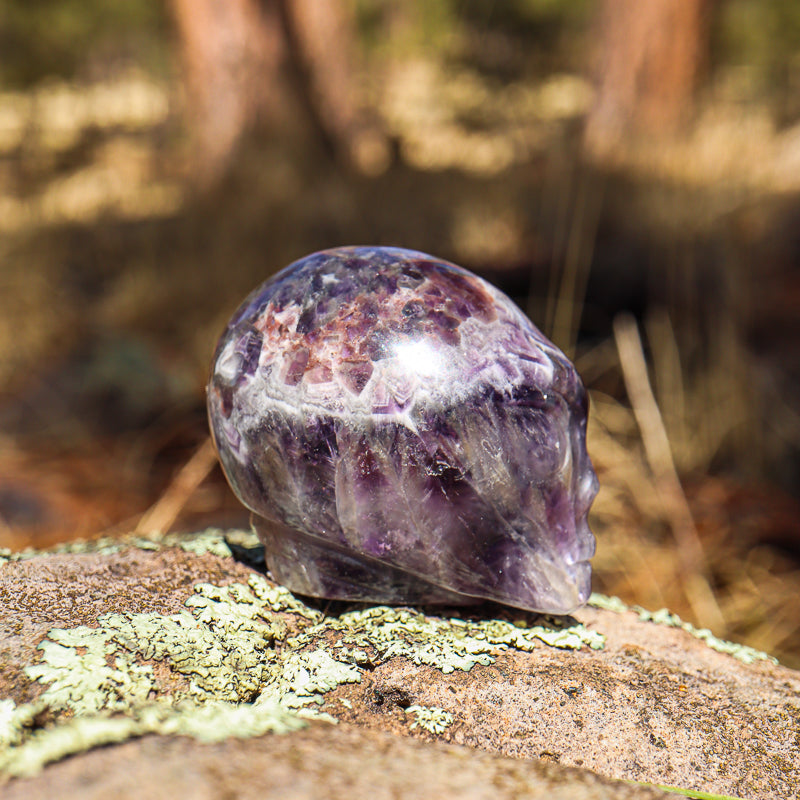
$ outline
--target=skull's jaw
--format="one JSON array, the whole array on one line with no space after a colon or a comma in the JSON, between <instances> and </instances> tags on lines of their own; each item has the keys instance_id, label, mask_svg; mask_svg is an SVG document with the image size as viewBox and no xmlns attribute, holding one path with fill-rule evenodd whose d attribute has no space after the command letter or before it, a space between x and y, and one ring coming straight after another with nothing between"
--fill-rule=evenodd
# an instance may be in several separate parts
<instances>
[{"instance_id":1,"label":"skull's jaw","mask_svg":"<svg viewBox=\"0 0 800 800\"><path fill-rule=\"evenodd\" d=\"M544 585L530 588L525 597L506 595L504 591L481 593L463 592L442 586L382 561L349 551L318 538L254 515L252 524L265 548L265 559L272 576L277 582L298 594L329 599L387 604L469 606L488 600L535 612L561 615L570 613L585 603L590 593L591 569L588 561L570 565L554 579L552 575Z\"/></svg>"}]
</instances>

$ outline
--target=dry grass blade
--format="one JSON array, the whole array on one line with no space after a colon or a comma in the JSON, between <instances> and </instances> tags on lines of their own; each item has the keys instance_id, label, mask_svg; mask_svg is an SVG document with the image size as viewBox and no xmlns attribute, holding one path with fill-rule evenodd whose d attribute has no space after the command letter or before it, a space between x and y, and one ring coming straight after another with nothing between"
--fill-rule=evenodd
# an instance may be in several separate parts
<instances>
[{"instance_id":1,"label":"dry grass blade","mask_svg":"<svg viewBox=\"0 0 800 800\"><path fill-rule=\"evenodd\" d=\"M149 535L168 532L194 493L209 474L216 463L216 456L212 440L207 438L178 472L160 498L140 518L135 530L139 534Z\"/></svg>"},{"instance_id":2,"label":"dry grass blade","mask_svg":"<svg viewBox=\"0 0 800 800\"><path fill-rule=\"evenodd\" d=\"M636 322L630 314L619 314L614 321L614 333L626 388L642 438L648 463L656 481L656 485L673 533L683 567L681 577L684 592L700 625L713 628L719 635L724 633L727 626L710 586L708 562L675 467L665 426L651 387L641 341Z\"/></svg>"},{"instance_id":3,"label":"dry grass blade","mask_svg":"<svg viewBox=\"0 0 800 800\"><path fill-rule=\"evenodd\" d=\"M604 188L602 180L592 173L581 176L577 192L576 207L569 232L560 284L553 314L552 338L571 358L574 354L577 337L600 217Z\"/></svg>"}]
</instances>

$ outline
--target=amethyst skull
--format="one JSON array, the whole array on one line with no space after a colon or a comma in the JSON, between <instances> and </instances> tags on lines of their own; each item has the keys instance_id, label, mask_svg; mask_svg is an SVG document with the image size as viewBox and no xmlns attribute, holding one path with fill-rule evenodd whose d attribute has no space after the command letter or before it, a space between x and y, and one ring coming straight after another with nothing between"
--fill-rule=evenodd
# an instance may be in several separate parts
<instances>
[{"instance_id":1,"label":"amethyst skull","mask_svg":"<svg viewBox=\"0 0 800 800\"><path fill-rule=\"evenodd\" d=\"M239 499L252 511L273 577L295 592L321 597L393 603L467 604L483 598L534 611L566 614L588 600L594 540L585 519L598 486L585 446L587 397L579 377L567 358L537 330L508 297L471 272L423 253L384 247L346 247L315 253L292 264L256 289L233 316L217 347L207 396L211 429L226 476Z\"/></svg>"}]
</instances>

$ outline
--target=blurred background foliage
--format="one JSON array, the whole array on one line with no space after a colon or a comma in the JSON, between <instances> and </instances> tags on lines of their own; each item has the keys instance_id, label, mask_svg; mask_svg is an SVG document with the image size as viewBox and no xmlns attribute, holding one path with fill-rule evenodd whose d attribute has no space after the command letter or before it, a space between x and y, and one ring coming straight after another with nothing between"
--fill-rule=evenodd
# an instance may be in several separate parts
<instances>
[{"instance_id":1,"label":"blurred background foliage","mask_svg":"<svg viewBox=\"0 0 800 800\"><path fill-rule=\"evenodd\" d=\"M102 71L133 63L162 78L169 73L171 46L169 12L164 3L124 0L110 4L97 0L41 0L34 4L21 0L4 0L0 13L0 80L5 89L26 89L45 79L74 80L91 76L93 64L102 63ZM511 68L491 63L491 53L485 53L487 70L497 69L502 77L533 71L581 68L587 57L586 28L596 5L589 0L511 0L502 3L495 0L409 0L415 22L402 36L386 37L383 23L393 4L384 0L349 0L356 16L360 46L376 53L449 51L466 30L475 35L499 34L519 42L524 53ZM797 89L800 30L800 8L789 0L723 0L715 14L711 56L715 70L740 65L749 70L752 100L761 100L765 94L787 102Z\"/></svg>"},{"instance_id":2,"label":"blurred background foliage","mask_svg":"<svg viewBox=\"0 0 800 800\"><path fill-rule=\"evenodd\" d=\"M788 124L800 116L800 68L797 44L800 39L800 9L795 3L778 1L759 3L752 0L728 0L724 5L712 39L712 60L721 67L740 69L742 100L758 102L766 98L773 102L783 124Z\"/></svg>"},{"instance_id":3,"label":"blurred background foliage","mask_svg":"<svg viewBox=\"0 0 800 800\"><path fill-rule=\"evenodd\" d=\"M169 61L167 8L161 3L121 0L112 4L96 0L43 0L33 4L18 0L4 0L0 13L0 80L5 88L26 89L46 79L60 78L65 80L88 79L97 69L100 74L134 63L160 76L165 76Z\"/></svg>"},{"instance_id":4,"label":"blurred background foliage","mask_svg":"<svg viewBox=\"0 0 800 800\"><path fill-rule=\"evenodd\" d=\"M352 243L395 244L429 251L480 272L513 296L545 332L575 359L593 398L589 446L603 485L594 509L596 587L650 607L666 605L691 620L800 664L800 624L795 611L800 589L800 314L800 6L791 0L651 0L408 0L123 0L112 4L95 0L4 0L0 6L0 547L47 546L66 538L133 529L144 533L209 524L248 524L217 468L208 444L203 389L215 339L243 295L276 270L314 249Z\"/></svg>"}]
</instances>

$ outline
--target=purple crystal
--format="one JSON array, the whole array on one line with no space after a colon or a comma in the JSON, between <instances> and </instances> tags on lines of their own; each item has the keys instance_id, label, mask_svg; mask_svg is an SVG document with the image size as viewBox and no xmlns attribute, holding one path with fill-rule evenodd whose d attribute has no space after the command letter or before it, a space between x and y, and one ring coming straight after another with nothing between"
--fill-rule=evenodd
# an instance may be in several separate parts
<instances>
[{"instance_id":1,"label":"purple crystal","mask_svg":"<svg viewBox=\"0 0 800 800\"><path fill-rule=\"evenodd\" d=\"M252 511L273 577L294 591L320 597L385 602L466 604L482 598L536 611L566 614L586 601L590 590L590 559L596 544L585 520L598 484L584 445L588 397L574 368L505 295L467 270L424 254L395 248L349 247L315 253L292 264L258 288L237 311L218 344L207 394L211 429L228 480L240 500Z\"/></svg>"}]
</instances>

